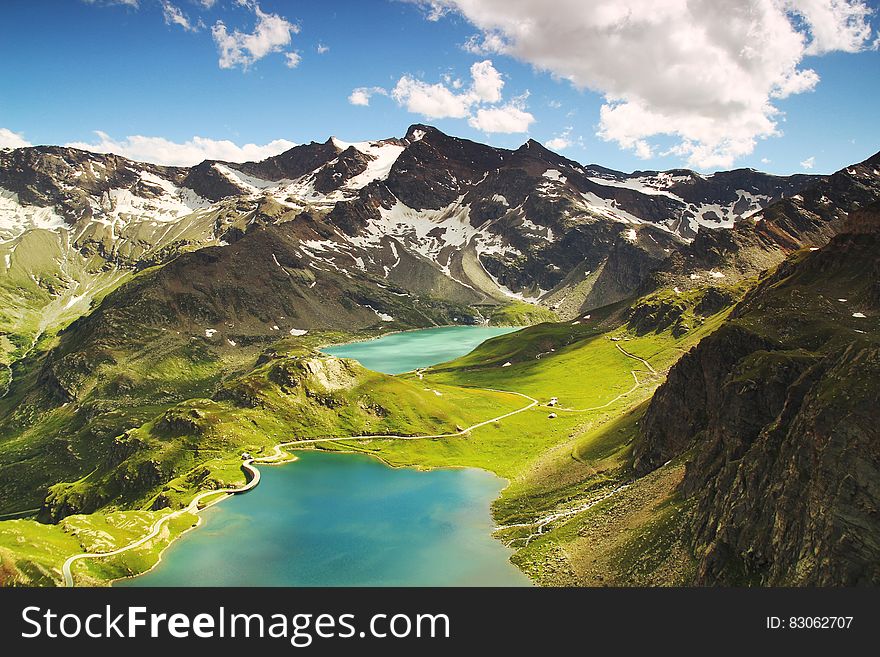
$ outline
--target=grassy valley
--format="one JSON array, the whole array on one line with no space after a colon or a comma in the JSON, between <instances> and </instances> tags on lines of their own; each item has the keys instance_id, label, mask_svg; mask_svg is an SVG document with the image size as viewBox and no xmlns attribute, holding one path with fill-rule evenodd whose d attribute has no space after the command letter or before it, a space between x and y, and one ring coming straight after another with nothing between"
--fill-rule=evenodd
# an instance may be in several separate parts
<instances>
[{"instance_id":1,"label":"grassy valley","mask_svg":"<svg viewBox=\"0 0 880 657\"><path fill-rule=\"evenodd\" d=\"M499 538L519 549L516 561L541 583L559 583L528 536L537 528L546 535L556 528L539 520L549 514L566 513L626 482L630 437L620 419L639 414L668 366L723 319L727 308L707 317L694 313L700 295L681 301L681 311L692 318L695 328L676 338L666 326L647 332L620 324L626 303L565 323L545 323L487 341L471 354L428 370L391 377L364 369L355 362L323 356L314 347L355 337L345 333L314 333L249 347L218 349L210 337L138 329L143 345L135 351L118 348L70 371L55 370L63 390L75 390L75 399L60 399L44 386L30 385L44 377L54 352L40 351L20 365L21 379L4 403L10 420L3 424L4 512L40 507L40 522L28 519L5 521L0 534L6 583L59 583L59 562L77 551L105 551L123 546L164 515L187 505L196 493L244 483L239 454L267 455L278 442L340 437L310 446L322 449L363 451L394 465L482 467L508 479L512 483L495 506L499 525L521 525L499 531ZM75 576L82 582L96 582L137 572L153 564L169 540L198 520L184 513L151 542L117 557L79 562ZM526 406L524 398L501 391L522 392L542 404L459 436L415 441L390 438L344 440L347 436L448 434ZM34 481L45 481L42 494L33 489Z\"/></svg>"}]
</instances>

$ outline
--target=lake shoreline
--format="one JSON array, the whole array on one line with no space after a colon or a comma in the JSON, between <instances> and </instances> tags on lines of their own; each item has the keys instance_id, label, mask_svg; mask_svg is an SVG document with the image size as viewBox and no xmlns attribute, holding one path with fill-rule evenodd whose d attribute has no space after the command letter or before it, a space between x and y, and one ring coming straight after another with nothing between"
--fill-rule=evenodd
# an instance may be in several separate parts
<instances>
[{"instance_id":1,"label":"lake shoreline","mask_svg":"<svg viewBox=\"0 0 880 657\"><path fill-rule=\"evenodd\" d=\"M493 480L497 480L497 493L494 489L489 500L489 515L493 530L486 535L490 542L503 548L508 554L505 563L523 578L523 583L514 586L535 586L536 584L529 576L509 560L513 551L494 537L495 521L491 513L491 505L510 484L509 480L483 468L464 466L419 467L417 464L406 464L398 465L390 463L379 456L354 449L326 450L319 447L305 447L283 452L285 459L252 464L254 466L261 465L283 466L292 464L300 460L305 453L328 456L332 459L336 456L352 455L359 456L386 469L397 471L406 470L410 471L416 476L426 475L436 471L469 471L489 475ZM193 530L203 526L204 519L200 515L202 511L211 508L236 495L230 493L199 509L197 513L198 522L170 540L160 553L156 562L148 569L138 574L116 578L107 582L110 586L138 579L149 574L162 564L165 552L181 538ZM445 586L441 583L427 586ZM507 584L489 584L497 586L506 586ZM329 584L326 586L339 586L339 584ZM424 584L412 584L417 587ZM195 583L196 587L203 586Z\"/></svg>"},{"instance_id":2,"label":"lake shoreline","mask_svg":"<svg viewBox=\"0 0 880 657\"><path fill-rule=\"evenodd\" d=\"M323 449L317 445L311 446L294 447L291 441L277 444L274 448L276 458L285 452L288 456L283 459L252 462L252 466L261 465L287 465L299 459L294 452L307 451L320 453L357 454L368 457L391 469L409 469L419 472L428 472L440 470L469 470L485 472L500 480L502 486L489 502L489 516L493 527L488 536L494 542L501 542L494 538L495 520L492 505L510 485L510 481L486 469L470 466L426 466L416 463L393 464L376 454L340 444L353 438L341 438L328 438L326 442L339 442L342 449ZM111 586L119 582L133 580L149 574L162 564L165 553L177 540L203 524L200 512L212 507L230 497L236 496L233 491L218 498L207 505L194 511L198 521L169 540L159 553L155 563L148 569L139 573L111 579L107 582ZM373 341L395 335L449 328L463 328L506 329L498 335L516 330L522 327L493 327L486 325L446 325L425 328L390 331L378 336L349 341L330 346L343 346ZM511 555L505 560L527 579L529 583L534 584L530 577L511 562ZM396 376L426 368L439 363L432 364L393 374ZM331 348L325 344L320 349ZM376 440L384 439L377 435ZM274 457L263 457L269 459Z\"/></svg>"}]
</instances>

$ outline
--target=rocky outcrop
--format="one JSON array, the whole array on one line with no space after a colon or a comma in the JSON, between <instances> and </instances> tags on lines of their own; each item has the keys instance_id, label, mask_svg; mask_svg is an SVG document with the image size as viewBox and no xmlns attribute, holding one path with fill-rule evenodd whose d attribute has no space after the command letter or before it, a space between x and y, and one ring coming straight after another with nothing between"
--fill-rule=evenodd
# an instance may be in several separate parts
<instances>
[{"instance_id":1,"label":"rocky outcrop","mask_svg":"<svg viewBox=\"0 0 880 657\"><path fill-rule=\"evenodd\" d=\"M338 188L353 177L364 172L369 161L369 157L353 147L349 147L325 166L321 167L315 177L315 189L322 193L329 193Z\"/></svg>"},{"instance_id":2,"label":"rocky outcrop","mask_svg":"<svg viewBox=\"0 0 880 657\"><path fill-rule=\"evenodd\" d=\"M693 501L690 529L698 562L697 584L828 585L880 585L880 439L876 401L876 383L880 378L880 338L875 319L880 309L876 292L880 276L880 217L874 205L853 213L848 232L837 236L822 250L798 254L765 278L738 306L729 322L683 357L673 368L651 402L633 452L633 470L640 476L675 458L684 458L688 465L679 493Z\"/></svg>"},{"instance_id":3,"label":"rocky outcrop","mask_svg":"<svg viewBox=\"0 0 880 657\"><path fill-rule=\"evenodd\" d=\"M670 371L667 380L655 393L645 417L639 441L633 449L633 466L636 473L642 475L685 453L703 439L710 427L724 424L724 415L728 413L725 403L736 397L738 388L726 388L732 372L745 357L760 351L765 353L777 349L779 345L740 327L728 325L706 338L695 348L683 356Z\"/></svg>"},{"instance_id":4,"label":"rocky outcrop","mask_svg":"<svg viewBox=\"0 0 880 657\"><path fill-rule=\"evenodd\" d=\"M740 411L747 413L772 406L775 412L764 416L751 415L750 424L762 427L754 437L742 431L731 445L716 441L707 448L717 453L715 469L707 466L705 455L695 462L686 480L687 493L699 495L696 517L696 548L702 554L697 582L705 584L732 584L741 583L833 586L880 585L880 433L877 428L875 382L880 379L880 347L853 344L806 368L786 387L783 380L752 385L756 399L744 402Z\"/></svg>"},{"instance_id":5,"label":"rocky outcrop","mask_svg":"<svg viewBox=\"0 0 880 657\"><path fill-rule=\"evenodd\" d=\"M53 207L71 224L91 216L94 208L110 190L129 189L146 198L159 196L162 190L142 182L141 172L174 182L181 182L186 174L186 169L148 164L133 165L131 161L117 155L93 153L74 148L54 146L38 146L8 150L0 149L0 188L16 193L21 203L41 207Z\"/></svg>"},{"instance_id":6,"label":"rocky outcrop","mask_svg":"<svg viewBox=\"0 0 880 657\"><path fill-rule=\"evenodd\" d=\"M223 175L216 167L216 161L204 161L190 169L183 180L183 185L192 190L200 196L213 201L219 201L224 198L243 194L245 190L233 183L228 177Z\"/></svg>"}]
</instances>

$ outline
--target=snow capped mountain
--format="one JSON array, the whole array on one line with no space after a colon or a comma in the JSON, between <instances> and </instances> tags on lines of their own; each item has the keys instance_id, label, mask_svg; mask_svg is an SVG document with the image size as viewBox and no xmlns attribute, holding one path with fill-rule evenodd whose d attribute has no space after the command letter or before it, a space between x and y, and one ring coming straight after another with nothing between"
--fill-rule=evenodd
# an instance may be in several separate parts
<instances>
[{"instance_id":1,"label":"snow capped mountain","mask_svg":"<svg viewBox=\"0 0 880 657\"><path fill-rule=\"evenodd\" d=\"M351 143L332 137L325 142L300 145L261 162L235 163L208 160L191 168L158 166L70 148L31 147L0 151L0 273L6 273L0 286L9 301L20 305L30 295L35 312L48 303L82 312L97 292L141 268L167 262L185 252L208 247L225 247L253 231L293 223L291 254L318 277L323 272L397 289L402 293L447 299L466 304L495 304L515 298L552 307L564 316L629 296L659 263L688 247L698 233L742 223L779 198L790 197L821 178L810 176L775 177L746 169L705 176L686 170L624 173L568 160L531 140L516 150L500 149L447 135L428 125L413 125L403 138Z\"/></svg>"}]
</instances>

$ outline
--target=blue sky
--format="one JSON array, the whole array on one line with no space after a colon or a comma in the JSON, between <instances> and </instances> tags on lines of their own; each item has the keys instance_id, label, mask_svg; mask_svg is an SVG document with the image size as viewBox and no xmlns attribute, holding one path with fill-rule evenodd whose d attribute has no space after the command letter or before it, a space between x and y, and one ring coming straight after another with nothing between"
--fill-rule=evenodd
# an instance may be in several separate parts
<instances>
[{"instance_id":1,"label":"blue sky","mask_svg":"<svg viewBox=\"0 0 880 657\"><path fill-rule=\"evenodd\" d=\"M5 0L0 7L0 127L9 138L35 144L88 144L144 159L176 159L174 144L190 144L185 157L224 154L231 148L213 142L257 145L246 153L263 155L295 142L324 141L330 134L351 141L403 135L410 123L430 123L449 133L504 147L516 147L531 137L576 160L626 170L689 166L703 170L747 166L778 173L833 171L880 151L878 16L867 11L849 13L836 31L828 32L822 14L798 13L787 32L770 13L757 27L786 32L777 40L770 31L758 48L803 33L805 46L790 45L744 77L717 53L707 52L705 68L693 52L679 52L680 34L666 42L650 30L668 32L676 19L702 27L700 34L686 32L684 38L698 41L727 29L725 17L684 15L671 8L662 24L653 23L615 50L596 37L594 18L579 14L578 3L561 2L552 20L537 14L546 3L510 2L511 12L499 12L497 0L470 3L385 0L298 1L264 0ZM744 98L689 87L686 82L705 70L716 86L730 85ZM547 23L520 40L518 27L536 16ZM351 104L354 89L374 89L367 106ZM771 107L740 107L763 93ZM652 84L671 69L681 71L661 84ZM267 33L252 39L261 20L267 21ZM787 85L799 87L785 98L778 89ZM792 74L792 57L799 71L814 71L808 75ZM135 144L133 135L157 139ZM855 20L861 21L861 31L853 38ZM604 7L608 0L596 0L593 9ZM470 68L482 63L478 76ZM649 39L653 50L641 50Z\"/></svg>"}]
</instances>

